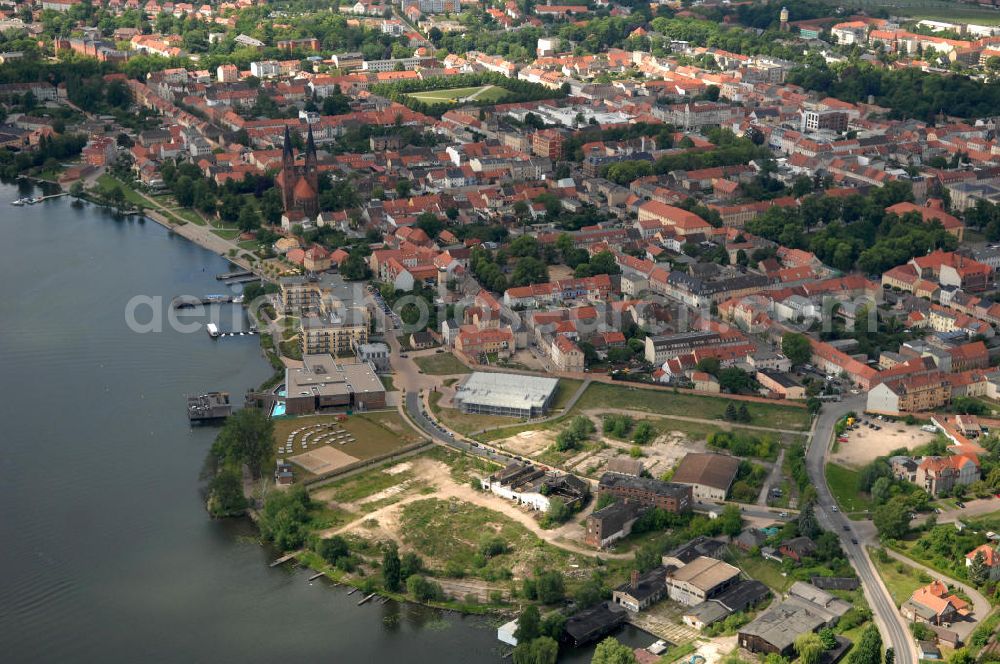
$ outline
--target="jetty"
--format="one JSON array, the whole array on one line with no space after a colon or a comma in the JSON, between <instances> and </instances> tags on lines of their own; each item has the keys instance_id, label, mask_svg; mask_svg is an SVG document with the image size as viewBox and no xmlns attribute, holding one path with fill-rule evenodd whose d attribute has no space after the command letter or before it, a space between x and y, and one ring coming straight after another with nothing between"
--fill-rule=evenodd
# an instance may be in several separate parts
<instances>
[{"instance_id":1,"label":"jetty","mask_svg":"<svg viewBox=\"0 0 1000 664\"><path fill-rule=\"evenodd\" d=\"M235 270L229 272L218 274L215 278L220 281L227 281L231 279L240 278L242 277L253 276L252 272L248 270Z\"/></svg>"},{"instance_id":2,"label":"jetty","mask_svg":"<svg viewBox=\"0 0 1000 664\"><path fill-rule=\"evenodd\" d=\"M310 582L323 576L324 576L324 572L318 572L311 576L308 580Z\"/></svg>"},{"instance_id":3,"label":"jetty","mask_svg":"<svg viewBox=\"0 0 1000 664\"><path fill-rule=\"evenodd\" d=\"M230 285L243 284L252 282L261 281L261 277L257 275L251 274L247 274L249 275L234 277L225 281L226 285Z\"/></svg>"},{"instance_id":4,"label":"jetty","mask_svg":"<svg viewBox=\"0 0 1000 664\"><path fill-rule=\"evenodd\" d=\"M270 563L269 567L276 567L285 563L295 558L297 553L293 552L288 554L287 554Z\"/></svg>"},{"instance_id":5,"label":"jetty","mask_svg":"<svg viewBox=\"0 0 1000 664\"><path fill-rule=\"evenodd\" d=\"M358 606L360 606L364 604L376 596L377 593L371 593L358 602Z\"/></svg>"},{"instance_id":6,"label":"jetty","mask_svg":"<svg viewBox=\"0 0 1000 664\"><path fill-rule=\"evenodd\" d=\"M172 309L181 309L194 308L200 306L206 306L214 304L222 304L231 303L238 304L243 302L243 295L211 294L203 297L187 296L179 296L172 299L171 303Z\"/></svg>"}]
</instances>

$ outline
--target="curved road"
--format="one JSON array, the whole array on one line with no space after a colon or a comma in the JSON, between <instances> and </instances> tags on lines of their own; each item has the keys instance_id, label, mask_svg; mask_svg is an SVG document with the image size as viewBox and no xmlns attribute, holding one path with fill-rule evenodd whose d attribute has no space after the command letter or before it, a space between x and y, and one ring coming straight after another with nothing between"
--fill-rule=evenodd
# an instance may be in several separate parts
<instances>
[{"instance_id":1,"label":"curved road","mask_svg":"<svg viewBox=\"0 0 1000 664\"><path fill-rule=\"evenodd\" d=\"M827 453L831 442L835 423L849 411L862 412L866 406L864 394L838 402L825 404L815 424L813 437L806 455L806 463L809 476L817 490L818 502L816 509L817 518L824 527L840 536L841 544L849 561L858 573L866 597L872 609L876 623L882 633L885 645L893 647L897 664L917 664L919 658L906 622L899 613L890 595L868 555L864 541L857 539L851 523L842 513L833 511L836 503L827 485L824 469Z\"/></svg>"}]
</instances>

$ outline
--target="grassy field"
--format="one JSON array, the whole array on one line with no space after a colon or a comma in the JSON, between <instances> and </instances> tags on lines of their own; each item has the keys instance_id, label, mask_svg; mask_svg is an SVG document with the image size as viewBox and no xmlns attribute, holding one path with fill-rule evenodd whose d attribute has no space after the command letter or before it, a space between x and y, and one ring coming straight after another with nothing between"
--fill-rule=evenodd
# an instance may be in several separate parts
<instances>
[{"instance_id":1,"label":"grassy field","mask_svg":"<svg viewBox=\"0 0 1000 664\"><path fill-rule=\"evenodd\" d=\"M456 103L463 99L475 95L474 101L493 102L499 101L510 94L507 90L496 86L487 85L483 86L416 92L405 95L411 98L429 104L447 104Z\"/></svg>"},{"instance_id":2,"label":"grassy field","mask_svg":"<svg viewBox=\"0 0 1000 664\"><path fill-rule=\"evenodd\" d=\"M421 440L420 436L405 424L396 412L387 411L352 415L339 425L354 436L355 440L342 450L358 459L366 459L390 452L401 447ZM275 420L275 447L284 442L292 431L306 426L337 421L335 415L318 415L320 416L288 417Z\"/></svg>"},{"instance_id":3,"label":"grassy field","mask_svg":"<svg viewBox=\"0 0 1000 664\"><path fill-rule=\"evenodd\" d=\"M564 571L570 569L570 563L578 565L574 572L593 566L593 558L579 556L545 543L519 523L496 511L454 500L450 501L429 498L409 503L403 507L400 519L400 530L404 544L413 549L426 560L433 569L439 572L443 570L452 575L460 571L482 576L501 574L516 567L529 572L538 568ZM483 541L497 538L506 544L506 552L484 560L480 552Z\"/></svg>"},{"instance_id":4,"label":"grassy field","mask_svg":"<svg viewBox=\"0 0 1000 664\"><path fill-rule=\"evenodd\" d=\"M149 203L137 192L132 189L129 185L108 174L103 174L97 178L98 188L105 192L110 189L117 183L121 188L127 201L136 206L142 205L149 208Z\"/></svg>"},{"instance_id":5,"label":"grassy field","mask_svg":"<svg viewBox=\"0 0 1000 664\"><path fill-rule=\"evenodd\" d=\"M854 512L865 511L871 507L870 499L857 490L858 482L858 472L848 468L831 463L826 465L825 472L828 485L840 508L846 512Z\"/></svg>"},{"instance_id":6,"label":"grassy field","mask_svg":"<svg viewBox=\"0 0 1000 664\"><path fill-rule=\"evenodd\" d=\"M412 478L412 473L408 471L392 474L384 472L385 466L377 469L339 480L323 487L322 492L332 488L333 499L342 502L354 502L375 494L397 484Z\"/></svg>"},{"instance_id":7,"label":"grassy field","mask_svg":"<svg viewBox=\"0 0 1000 664\"><path fill-rule=\"evenodd\" d=\"M765 560L758 556L740 555L735 558L734 564L752 578L760 581L773 590L783 593L795 582L790 576L783 576L781 566L773 561Z\"/></svg>"},{"instance_id":8,"label":"grassy field","mask_svg":"<svg viewBox=\"0 0 1000 664\"><path fill-rule=\"evenodd\" d=\"M441 393L432 393L429 397L430 406L434 416L450 428L465 435L485 429L504 427L519 421L517 418L493 415L464 413L457 409L440 407L438 403L441 397Z\"/></svg>"},{"instance_id":9,"label":"grassy field","mask_svg":"<svg viewBox=\"0 0 1000 664\"><path fill-rule=\"evenodd\" d=\"M556 390L551 406L551 410L561 410L565 408L568 402L576 392L582 384L582 381L572 379L560 378Z\"/></svg>"},{"instance_id":10,"label":"grassy field","mask_svg":"<svg viewBox=\"0 0 1000 664\"><path fill-rule=\"evenodd\" d=\"M907 600L916 589L926 584L927 575L912 567L902 562L891 559L887 562L881 562L874 550L870 548L871 558L878 572L890 593L897 607Z\"/></svg>"},{"instance_id":11,"label":"grassy field","mask_svg":"<svg viewBox=\"0 0 1000 664\"><path fill-rule=\"evenodd\" d=\"M663 390L654 390L602 383L592 383L573 410L606 409L629 409L670 416L685 416L709 419L724 420L725 411L730 400L724 397L709 397L687 394L677 394ZM748 409L753 419L751 424L790 430L807 430L810 425L810 415L805 409L766 403L748 403Z\"/></svg>"},{"instance_id":12,"label":"grassy field","mask_svg":"<svg viewBox=\"0 0 1000 664\"><path fill-rule=\"evenodd\" d=\"M212 233L224 239L229 240L234 240L239 236L241 232L237 229L213 229Z\"/></svg>"},{"instance_id":13,"label":"grassy field","mask_svg":"<svg viewBox=\"0 0 1000 664\"><path fill-rule=\"evenodd\" d=\"M471 370L459 361L455 356L450 353L434 353L436 354L412 358L423 373L431 375L449 375L471 373Z\"/></svg>"}]
</instances>

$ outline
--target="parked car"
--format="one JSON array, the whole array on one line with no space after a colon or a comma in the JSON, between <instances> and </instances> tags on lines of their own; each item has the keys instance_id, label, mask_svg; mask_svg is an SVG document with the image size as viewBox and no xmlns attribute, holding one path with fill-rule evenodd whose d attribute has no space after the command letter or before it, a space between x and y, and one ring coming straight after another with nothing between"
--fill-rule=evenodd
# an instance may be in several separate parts
<instances>
[{"instance_id":1,"label":"parked car","mask_svg":"<svg viewBox=\"0 0 1000 664\"><path fill-rule=\"evenodd\" d=\"M967 506L962 502L958 501L959 502L956 502L957 507L961 509L963 509Z\"/></svg>"},{"instance_id":2,"label":"parked car","mask_svg":"<svg viewBox=\"0 0 1000 664\"><path fill-rule=\"evenodd\" d=\"M844 526L843 524L843 530L846 531L850 531L850 526L845 524Z\"/></svg>"},{"instance_id":3,"label":"parked car","mask_svg":"<svg viewBox=\"0 0 1000 664\"><path fill-rule=\"evenodd\" d=\"M852 537L851 540L852 544L858 545L858 541L856 538Z\"/></svg>"}]
</instances>

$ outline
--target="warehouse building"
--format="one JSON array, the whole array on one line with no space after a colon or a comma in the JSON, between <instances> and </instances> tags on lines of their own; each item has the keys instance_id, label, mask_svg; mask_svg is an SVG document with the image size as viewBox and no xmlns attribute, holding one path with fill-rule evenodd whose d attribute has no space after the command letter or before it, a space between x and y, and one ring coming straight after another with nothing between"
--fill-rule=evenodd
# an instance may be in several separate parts
<instances>
[{"instance_id":1,"label":"warehouse building","mask_svg":"<svg viewBox=\"0 0 1000 664\"><path fill-rule=\"evenodd\" d=\"M688 453L679 464L672 478L673 482L691 486L694 497L701 500L724 501L737 474L740 462L739 458L711 453Z\"/></svg>"},{"instance_id":2,"label":"warehouse building","mask_svg":"<svg viewBox=\"0 0 1000 664\"><path fill-rule=\"evenodd\" d=\"M474 372L457 388L454 401L462 412L501 415L528 419L544 414L548 410L555 395L558 379L503 373Z\"/></svg>"}]
</instances>

